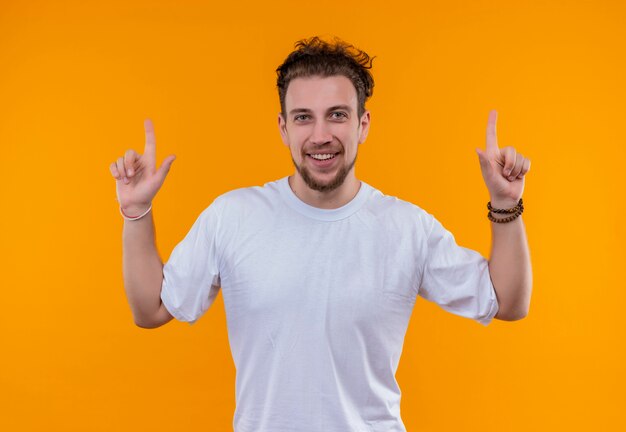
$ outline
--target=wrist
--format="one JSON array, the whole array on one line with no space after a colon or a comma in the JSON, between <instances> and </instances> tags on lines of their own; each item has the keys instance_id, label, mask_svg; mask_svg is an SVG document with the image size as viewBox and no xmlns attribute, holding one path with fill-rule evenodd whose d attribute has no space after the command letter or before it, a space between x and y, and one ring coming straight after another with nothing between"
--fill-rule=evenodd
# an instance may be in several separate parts
<instances>
[{"instance_id":1,"label":"wrist","mask_svg":"<svg viewBox=\"0 0 626 432\"><path fill-rule=\"evenodd\" d=\"M503 223L508 223L518 218L524 211L523 199L520 198L514 205L510 199L504 199L494 202L490 201L487 205L489 212L487 216L492 222Z\"/></svg>"},{"instance_id":2,"label":"wrist","mask_svg":"<svg viewBox=\"0 0 626 432\"><path fill-rule=\"evenodd\" d=\"M148 211L151 207L151 203L147 203L145 204L136 204L125 206L120 206L120 209L123 214L124 215L130 218L136 217L142 215Z\"/></svg>"},{"instance_id":3,"label":"wrist","mask_svg":"<svg viewBox=\"0 0 626 432\"><path fill-rule=\"evenodd\" d=\"M515 200L510 198L494 198L496 199L491 199L490 202L492 207L498 209L508 209L513 208L517 206L519 202L519 200Z\"/></svg>"}]
</instances>

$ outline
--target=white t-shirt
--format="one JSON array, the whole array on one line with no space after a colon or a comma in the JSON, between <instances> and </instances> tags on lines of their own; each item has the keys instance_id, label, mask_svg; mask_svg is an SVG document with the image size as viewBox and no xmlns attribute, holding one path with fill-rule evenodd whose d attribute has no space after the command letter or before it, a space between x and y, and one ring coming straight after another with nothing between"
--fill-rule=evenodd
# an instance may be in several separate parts
<instances>
[{"instance_id":1,"label":"white t-shirt","mask_svg":"<svg viewBox=\"0 0 626 432\"><path fill-rule=\"evenodd\" d=\"M414 204L384 194L362 181L356 197L338 209L322 209L305 204L293 193L286 177L259 187L241 188L221 195L201 213L184 239L176 246L165 266L161 297L166 308L178 320L193 323L211 306L221 286L226 315L229 341L236 370L236 407L233 424L235 432L342 432L353 431L398 432L406 430L400 415L400 391L395 376L408 324L417 295L435 302L446 310L487 325L499 310L486 259L476 251L457 246L454 237L434 217Z\"/></svg>"}]
</instances>

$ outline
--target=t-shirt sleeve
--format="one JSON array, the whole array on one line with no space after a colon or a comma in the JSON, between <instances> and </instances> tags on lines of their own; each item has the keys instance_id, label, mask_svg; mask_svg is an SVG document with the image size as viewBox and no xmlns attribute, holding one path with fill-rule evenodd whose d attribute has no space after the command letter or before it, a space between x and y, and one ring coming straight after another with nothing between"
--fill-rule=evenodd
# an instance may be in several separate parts
<instances>
[{"instance_id":1,"label":"t-shirt sleeve","mask_svg":"<svg viewBox=\"0 0 626 432\"><path fill-rule=\"evenodd\" d=\"M173 250L163 269L163 280L161 292L161 300L169 312L178 320L192 324L204 314L215 300L220 288L220 278L219 274L216 241L219 225L219 216L215 202L201 213L185 237Z\"/></svg>"},{"instance_id":2,"label":"t-shirt sleeve","mask_svg":"<svg viewBox=\"0 0 626 432\"><path fill-rule=\"evenodd\" d=\"M476 251L462 247L457 244L453 235L440 224L433 216L429 214L430 229L427 228L427 253L422 275L422 280L419 292L420 296L436 303L444 309L454 314L473 319L486 326L490 323L498 310L498 304L495 291L491 279L488 266L488 260Z\"/></svg>"}]
</instances>

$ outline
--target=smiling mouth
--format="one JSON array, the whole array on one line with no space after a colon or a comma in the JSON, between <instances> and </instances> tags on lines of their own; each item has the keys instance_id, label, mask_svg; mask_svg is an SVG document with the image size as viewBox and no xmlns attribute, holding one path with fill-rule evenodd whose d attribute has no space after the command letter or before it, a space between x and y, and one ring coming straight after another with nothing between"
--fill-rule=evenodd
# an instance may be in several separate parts
<instances>
[{"instance_id":1,"label":"smiling mouth","mask_svg":"<svg viewBox=\"0 0 626 432\"><path fill-rule=\"evenodd\" d=\"M338 152L329 152L325 153L315 153L313 154L307 153L307 157L308 156L315 160L320 161L324 161L333 159L340 153Z\"/></svg>"}]
</instances>

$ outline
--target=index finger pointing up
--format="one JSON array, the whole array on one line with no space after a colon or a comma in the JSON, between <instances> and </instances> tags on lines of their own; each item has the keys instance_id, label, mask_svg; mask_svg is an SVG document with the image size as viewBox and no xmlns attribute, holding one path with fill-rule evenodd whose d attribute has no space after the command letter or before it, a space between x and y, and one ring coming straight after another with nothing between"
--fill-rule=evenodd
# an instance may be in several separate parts
<instances>
[{"instance_id":1,"label":"index finger pointing up","mask_svg":"<svg viewBox=\"0 0 626 432\"><path fill-rule=\"evenodd\" d=\"M487 129L486 134L486 149L489 153L490 150L497 150L498 148L497 136L496 132L497 112L496 110L491 110L489 114Z\"/></svg>"},{"instance_id":2,"label":"index finger pointing up","mask_svg":"<svg viewBox=\"0 0 626 432\"><path fill-rule=\"evenodd\" d=\"M144 123L145 135L145 143L144 154L152 159L156 159L156 153L155 146L156 148L154 130L152 122L150 119L145 119Z\"/></svg>"}]
</instances>

